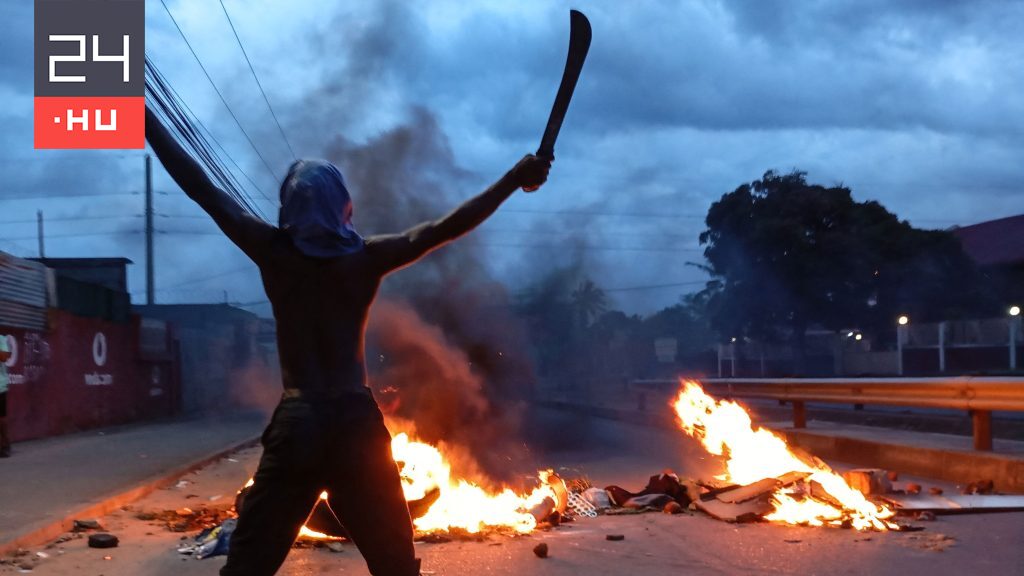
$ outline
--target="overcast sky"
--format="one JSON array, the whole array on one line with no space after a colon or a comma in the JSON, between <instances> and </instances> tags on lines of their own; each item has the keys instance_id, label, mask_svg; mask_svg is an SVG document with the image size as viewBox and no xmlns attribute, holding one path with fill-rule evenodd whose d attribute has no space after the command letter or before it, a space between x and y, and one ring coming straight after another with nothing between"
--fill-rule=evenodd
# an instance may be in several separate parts
<instances>
[{"instance_id":1,"label":"overcast sky","mask_svg":"<svg viewBox=\"0 0 1024 576\"><path fill-rule=\"evenodd\" d=\"M291 144L300 157L322 157L339 138L358 146L425 113L435 120L465 177L452 180L451 194L437 200L437 215L491 182L538 143L564 64L570 5L587 13L593 25L592 48L561 135L549 183L538 194L514 196L476 235L487 248L495 274L520 290L529 270L568 258L557 249L575 247L593 278L627 312L648 313L674 302L704 277L686 262L700 259L697 237L710 202L769 169L807 171L812 182L847 184L858 200L875 199L919 227L945 228L1024 212L1024 57L1023 2L847 0L842 1L520 2L419 2L224 0ZM32 1L10 0L0 4L0 103L0 249L35 257L35 211L46 213L48 256L126 256L134 260L129 282L138 302L144 290L142 151L37 151L32 148ZM168 0L169 8L275 174L264 167L219 100L158 0L147 2L147 52L191 107L268 197L273 198L291 156L268 112L217 1ZM257 273L157 167L157 301L219 301L254 302L264 299ZM378 213L366 233L389 232ZM276 207L264 200L261 210L276 217ZM373 191L354 190L357 200Z\"/></svg>"}]
</instances>

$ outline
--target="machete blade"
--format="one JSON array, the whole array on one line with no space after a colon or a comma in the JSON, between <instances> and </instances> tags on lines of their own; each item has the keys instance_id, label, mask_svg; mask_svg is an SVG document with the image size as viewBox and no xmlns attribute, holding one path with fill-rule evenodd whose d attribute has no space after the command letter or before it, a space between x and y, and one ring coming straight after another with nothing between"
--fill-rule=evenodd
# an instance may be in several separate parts
<instances>
[{"instance_id":1,"label":"machete blade","mask_svg":"<svg viewBox=\"0 0 1024 576\"><path fill-rule=\"evenodd\" d=\"M567 59L561 82L539 147L536 155L542 157L553 158L554 152L554 145L558 135L589 49L592 33L589 21L584 14L575 10L570 10L570 38Z\"/></svg>"}]
</instances>

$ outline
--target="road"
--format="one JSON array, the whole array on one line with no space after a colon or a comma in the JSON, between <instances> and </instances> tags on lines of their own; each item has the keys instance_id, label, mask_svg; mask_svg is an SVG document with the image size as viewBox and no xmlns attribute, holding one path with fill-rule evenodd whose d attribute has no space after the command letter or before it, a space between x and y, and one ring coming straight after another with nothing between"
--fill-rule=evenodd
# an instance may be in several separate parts
<instances>
[{"instance_id":1,"label":"road","mask_svg":"<svg viewBox=\"0 0 1024 576\"><path fill-rule=\"evenodd\" d=\"M1024 513L940 517L937 521L924 523L925 531L912 533L863 533L839 529L787 527L768 524L732 525L700 515L651 513L632 516L603 516L522 537L493 536L482 542L418 543L426 574L455 575L589 574L711 575L732 574L863 574L905 576L909 574L1020 574L1024 565ZM80 539L33 551L16 561L33 564L35 574L142 575L167 576L214 576L223 562L223 557L198 561L177 555L181 534L167 531L161 524L136 519L137 512L225 504L251 472L259 451L250 449L185 478L177 487L159 491L129 509L101 519L107 529L121 537L121 547L111 550L90 550ZM702 476L714 471L713 461L692 441L666 430L548 412L534 424L535 436L554 440L537 452L538 464L584 473L597 485L616 484L639 489L649 476L669 466L681 475ZM280 574L288 576L304 576L328 573L367 574L361 559L353 545L345 545L339 554L324 548L294 549ZM538 542L548 543L551 557L539 560L531 551ZM606 541L606 534L624 534L623 542ZM0 565L0 573L17 572L17 567ZM49 558L30 560L38 550Z\"/></svg>"}]
</instances>

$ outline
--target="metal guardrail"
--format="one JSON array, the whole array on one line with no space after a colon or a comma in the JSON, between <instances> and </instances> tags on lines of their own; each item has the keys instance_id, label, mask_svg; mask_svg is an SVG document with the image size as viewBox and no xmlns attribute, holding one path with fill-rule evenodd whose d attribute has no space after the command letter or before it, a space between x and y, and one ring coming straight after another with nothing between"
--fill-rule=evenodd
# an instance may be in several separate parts
<instances>
[{"instance_id":1,"label":"metal guardrail","mask_svg":"<svg viewBox=\"0 0 1024 576\"><path fill-rule=\"evenodd\" d=\"M796 428L806 428L806 402L834 403L861 405L865 404L967 410L972 414L975 450L992 450L991 411L1024 411L1024 377L952 377L947 378L829 378L821 379L785 378L781 379L739 378L714 378L700 381L708 392L721 397L731 397L773 399L791 403L793 408L793 423ZM630 385L640 391L666 391L678 389L679 380L635 380Z\"/></svg>"}]
</instances>

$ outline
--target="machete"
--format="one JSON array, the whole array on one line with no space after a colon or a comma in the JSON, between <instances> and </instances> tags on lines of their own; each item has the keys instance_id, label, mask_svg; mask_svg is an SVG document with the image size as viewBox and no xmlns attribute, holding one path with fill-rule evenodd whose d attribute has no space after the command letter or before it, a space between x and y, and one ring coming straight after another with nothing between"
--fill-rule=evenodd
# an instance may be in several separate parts
<instances>
[{"instance_id":1,"label":"machete","mask_svg":"<svg viewBox=\"0 0 1024 576\"><path fill-rule=\"evenodd\" d=\"M584 14L576 10L570 10L570 34L568 54L561 82L536 156L554 158L554 146L579 77L590 46L592 33L589 21Z\"/></svg>"}]
</instances>

